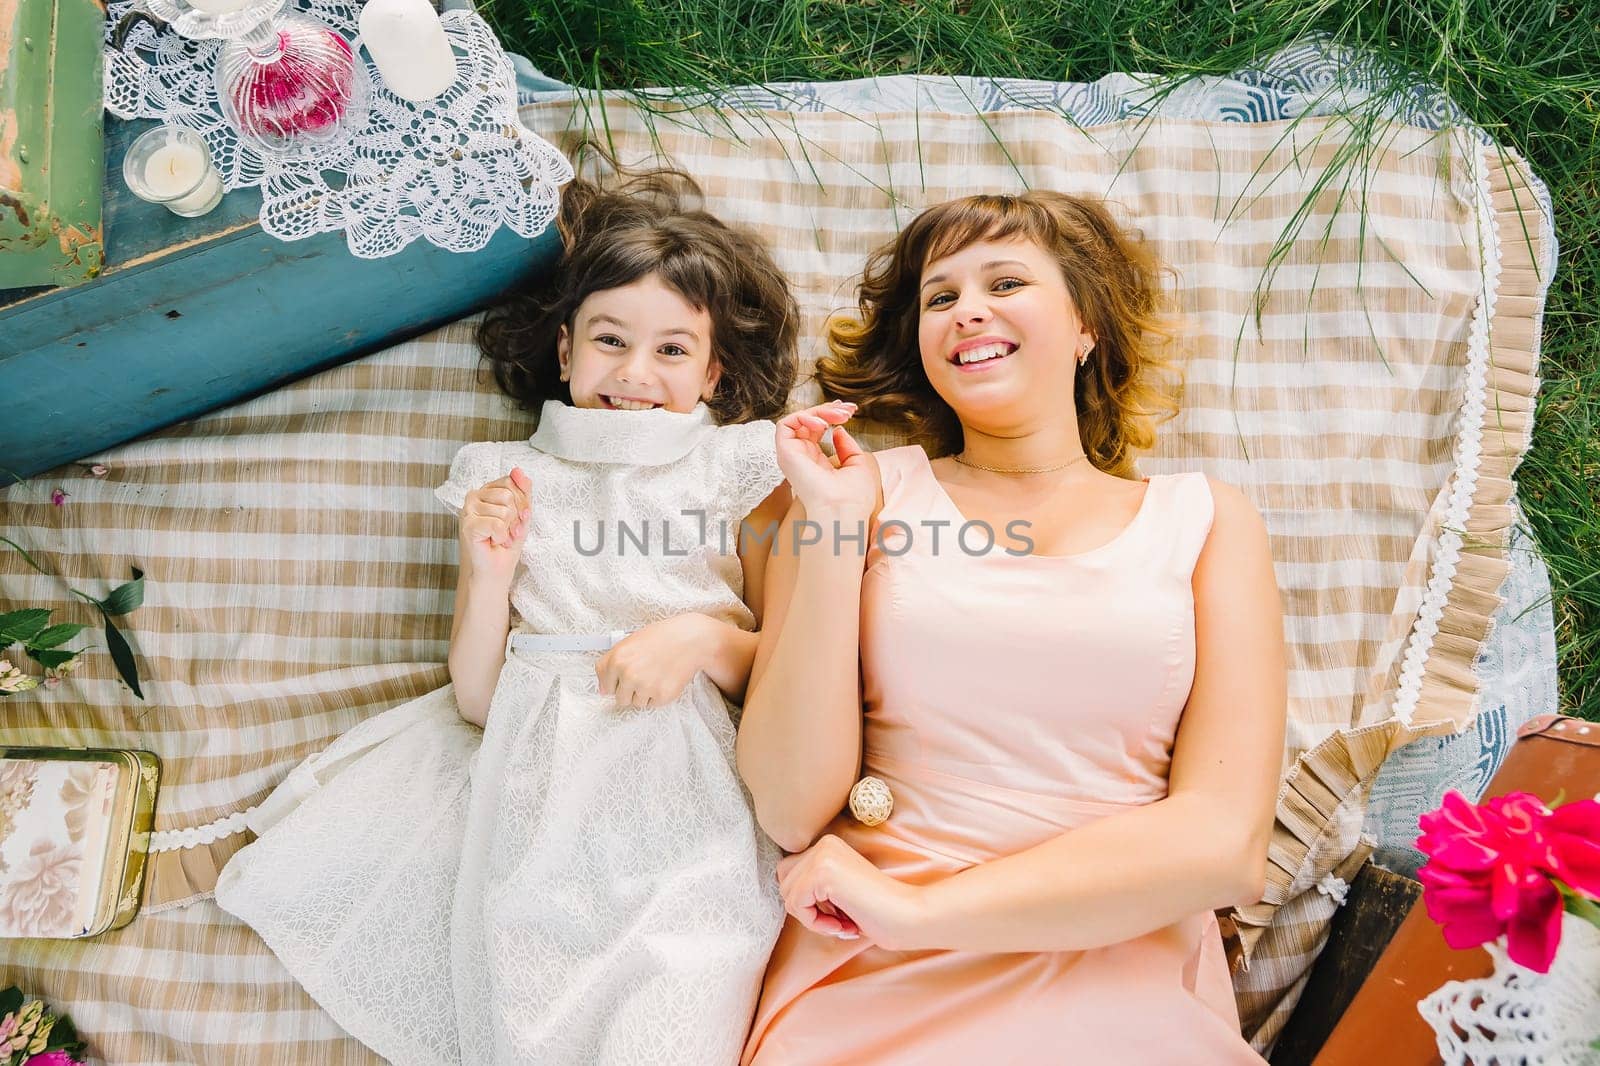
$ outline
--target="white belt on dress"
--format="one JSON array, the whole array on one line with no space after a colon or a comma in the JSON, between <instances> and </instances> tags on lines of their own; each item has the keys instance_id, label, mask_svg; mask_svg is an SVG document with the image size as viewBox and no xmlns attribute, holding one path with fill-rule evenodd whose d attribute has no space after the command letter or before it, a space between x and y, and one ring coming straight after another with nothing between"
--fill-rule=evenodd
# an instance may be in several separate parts
<instances>
[{"instance_id":1,"label":"white belt on dress","mask_svg":"<svg viewBox=\"0 0 1600 1066\"><path fill-rule=\"evenodd\" d=\"M555 634L513 633L510 638L510 649L523 653L607 651L629 634L629 630L613 630L606 633L590 634Z\"/></svg>"}]
</instances>

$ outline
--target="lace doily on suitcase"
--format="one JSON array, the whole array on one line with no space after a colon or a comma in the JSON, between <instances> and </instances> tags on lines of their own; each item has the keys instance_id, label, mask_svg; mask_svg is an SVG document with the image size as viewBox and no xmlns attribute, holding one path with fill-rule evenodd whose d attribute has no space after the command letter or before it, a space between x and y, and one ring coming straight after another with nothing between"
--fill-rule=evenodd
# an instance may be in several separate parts
<instances>
[{"instance_id":1,"label":"lace doily on suitcase","mask_svg":"<svg viewBox=\"0 0 1600 1066\"><path fill-rule=\"evenodd\" d=\"M1600 1049L1593 1044L1600 1036L1600 930L1571 914L1565 914L1560 946L1548 974L1541 974L1512 962L1499 942L1484 945L1495 964L1491 977L1448 982L1420 1002L1418 1010L1434 1031L1444 1066L1600 1066Z\"/></svg>"},{"instance_id":2,"label":"lace doily on suitcase","mask_svg":"<svg viewBox=\"0 0 1600 1066\"><path fill-rule=\"evenodd\" d=\"M263 198L260 219L264 231L286 241L342 229L353 255L375 259L396 253L420 237L456 253L481 249L501 225L526 238L542 232L556 216L561 186L572 178L570 163L549 143L524 127L517 118L514 72L491 28L474 12L453 9L440 17L457 57L457 81L436 99L414 104L391 94L368 64L373 84L366 121L350 138L309 161L281 160L258 151L224 122L214 83L214 67L222 45L217 41L194 41L141 23L129 33L120 51L110 46L112 30L135 0L110 3L105 54L106 110L121 118L152 118L194 129L205 137L227 190L259 185ZM355 7L323 0L304 0L295 6L327 23L360 48Z\"/></svg>"}]
</instances>

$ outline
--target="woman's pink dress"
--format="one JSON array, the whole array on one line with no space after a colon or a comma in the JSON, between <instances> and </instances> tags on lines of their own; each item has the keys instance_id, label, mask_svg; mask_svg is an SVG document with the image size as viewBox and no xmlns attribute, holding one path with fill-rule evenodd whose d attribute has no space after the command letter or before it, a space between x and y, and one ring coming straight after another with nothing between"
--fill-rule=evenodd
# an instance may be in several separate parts
<instances>
[{"instance_id":1,"label":"woman's pink dress","mask_svg":"<svg viewBox=\"0 0 1600 1066\"><path fill-rule=\"evenodd\" d=\"M1204 475L1152 477L1137 515L1121 534L1099 548L1069 556L1020 555L1021 539L996 528L994 550L980 554L986 538L978 525L957 540L964 520L918 446L880 452L884 497L879 537L870 546L862 595L861 638L865 715L865 771L890 785L895 807L887 823L868 829L844 814L829 828L886 873L919 884L1028 848L1090 821L1165 797L1174 733L1194 679L1195 653L1192 572L1212 522L1213 502ZM1087 951L990 954L938 950L898 952L810 933L789 918L772 957L743 1062L763 1066L877 1064L996 1066L1012 1063L1262 1065L1242 1038L1218 926L1209 911L1122 944Z\"/></svg>"}]
</instances>

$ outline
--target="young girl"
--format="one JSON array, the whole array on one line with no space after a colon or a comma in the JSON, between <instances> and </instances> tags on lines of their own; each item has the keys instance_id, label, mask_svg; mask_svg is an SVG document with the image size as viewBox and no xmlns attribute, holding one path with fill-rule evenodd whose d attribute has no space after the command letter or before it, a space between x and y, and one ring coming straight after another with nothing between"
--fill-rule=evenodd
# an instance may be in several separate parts
<instances>
[{"instance_id":1,"label":"young girl","mask_svg":"<svg viewBox=\"0 0 1600 1066\"><path fill-rule=\"evenodd\" d=\"M368 720L292 772L254 818L259 838L226 865L216 900L255 929L338 1024L394 1063L730 1063L736 1061L782 912L775 881L776 849L756 827L735 770L729 701L742 699L755 648L765 541L738 536L741 520L774 525L788 504L773 451L774 425L795 378L797 311L780 272L760 243L690 206L687 177L649 174L612 193L576 181L562 199L563 261L543 288L517 296L486 318L479 338L502 389L539 415L530 440L464 446L436 495L460 515L461 562L449 658L452 685Z\"/></svg>"}]
</instances>

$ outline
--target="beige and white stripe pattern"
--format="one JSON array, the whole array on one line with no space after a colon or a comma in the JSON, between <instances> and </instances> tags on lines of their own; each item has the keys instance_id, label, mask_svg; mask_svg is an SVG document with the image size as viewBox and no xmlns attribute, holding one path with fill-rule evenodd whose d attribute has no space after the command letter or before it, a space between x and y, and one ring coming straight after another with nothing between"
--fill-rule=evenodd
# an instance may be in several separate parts
<instances>
[{"instance_id":1,"label":"beige and white stripe pattern","mask_svg":"<svg viewBox=\"0 0 1600 1066\"><path fill-rule=\"evenodd\" d=\"M661 114L648 120L613 97L604 114L615 149L629 163L661 151L702 180L712 211L762 231L795 283L804 316L803 355L815 359L827 313L849 306L863 259L921 207L973 191L1047 187L1108 197L1173 266L1184 319L1185 409L1143 465L1147 473L1200 468L1247 491L1271 528L1291 647L1292 728L1267 901L1236 916L1251 965L1236 976L1248 1026L1264 1043L1277 1031L1334 906L1315 886L1352 859L1366 787L1383 756L1415 731L1466 722L1474 712L1471 664L1504 576L1510 476L1526 447L1535 386L1536 332L1552 239L1521 164L1456 135L1389 127L1355 174L1326 176L1356 136L1337 119L1238 126L1167 120L1078 129L1049 113L839 115L835 113ZM147 679L148 705L128 697L101 653L63 688L4 704L6 741L145 746L166 761L158 829L199 826L260 801L297 761L367 715L442 683L453 581L453 524L430 497L461 442L524 436L527 422L475 378L470 322L459 325L103 455L104 481L70 467L5 491L1 530L78 588L100 592L140 565L150 575L146 605L128 619ZM360 1061L360 1048L339 1036L253 937L204 901L155 912L96 942L9 944L0 976L66 1002L108 1062ZM158 861L154 898L171 902L204 885L241 838L233 837ZM0 553L0 587L7 602L58 605L67 617L89 621L62 586ZM526 124L570 147L600 111L552 101L525 109ZM57 485L71 494L59 509L48 498Z\"/></svg>"}]
</instances>

